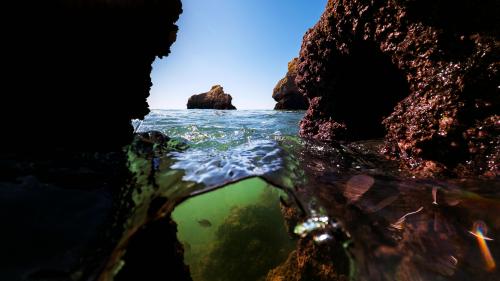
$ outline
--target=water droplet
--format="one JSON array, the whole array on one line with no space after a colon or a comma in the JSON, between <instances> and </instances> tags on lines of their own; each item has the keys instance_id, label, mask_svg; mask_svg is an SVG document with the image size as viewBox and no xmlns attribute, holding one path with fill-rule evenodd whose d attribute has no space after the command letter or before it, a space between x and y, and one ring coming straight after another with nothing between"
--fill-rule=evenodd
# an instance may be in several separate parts
<instances>
[{"instance_id":1,"label":"water droplet","mask_svg":"<svg viewBox=\"0 0 500 281\"><path fill-rule=\"evenodd\" d=\"M331 239L333 237L330 235L325 233L323 234L317 235L313 237L313 239L315 242L320 243Z\"/></svg>"},{"instance_id":2,"label":"water droplet","mask_svg":"<svg viewBox=\"0 0 500 281\"><path fill-rule=\"evenodd\" d=\"M310 233L317 230L321 229L325 229L328 225L329 219L327 216L315 216L310 218L309 218L304 222L297 225L294 230L294 233L302 237L306 236Z\"/></svg>"}]
</instances>

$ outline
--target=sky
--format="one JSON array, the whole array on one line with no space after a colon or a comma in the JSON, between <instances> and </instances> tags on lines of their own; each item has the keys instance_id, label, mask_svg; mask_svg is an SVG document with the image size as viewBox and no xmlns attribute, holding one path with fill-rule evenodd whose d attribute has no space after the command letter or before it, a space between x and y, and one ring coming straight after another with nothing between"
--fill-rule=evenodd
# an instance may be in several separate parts
<instances>
[{"instance_id":1,"label":"sky","mask_svg":"<svg viewBox=\"0 0 500 281\"><path fill-rule=\"evenodd\" d=\"M167 57L155 60L151 76L153 84L148 101L151 109L185 109L188 98L192 95L209 91L212 85L220 84L233 98L233 104L239 109L272 109L276 103L271 97L274 85L286 75L288 62L298 55L304 33L318 21L326 5L326 0L182 0L183 11L177 24L179 28L177 40L171 48L171 54Z\"/></svg>"}]
</instances>

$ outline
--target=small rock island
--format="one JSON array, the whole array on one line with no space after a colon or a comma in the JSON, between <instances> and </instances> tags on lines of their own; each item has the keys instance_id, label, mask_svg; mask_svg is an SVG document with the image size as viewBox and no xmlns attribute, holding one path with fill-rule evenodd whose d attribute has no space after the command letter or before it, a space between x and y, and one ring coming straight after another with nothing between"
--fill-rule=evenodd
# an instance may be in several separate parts
<instances>
[{"instance_id":1,"label":"small rock island","mask_svg":"<svg viewBox=\"0 0 500 281\"><path fill-rule=\"evenodd\" d=\"M232 99L231 95L224 93L223 87L219 85L214 85L209 92L199 94L191 96L188 101L187 106L188 109L208 109L231 110L236 110L236 107L231 103Z\"/></svg>"},{"instance_id":2,"label":"small rock island","mask_svg":"<svg viewBox=\"0 0 500 281\"><path fill-rule=\"evenodd\" d=\"M273 91L272 97L277 103L274 108L276 110L304 110L308 109L309 105L308 99L300 93L295 81L297 73L298 58L293 58L288 64L288 71L285 77L280 80L275 87Z\"/></svg>"}]
</instances>

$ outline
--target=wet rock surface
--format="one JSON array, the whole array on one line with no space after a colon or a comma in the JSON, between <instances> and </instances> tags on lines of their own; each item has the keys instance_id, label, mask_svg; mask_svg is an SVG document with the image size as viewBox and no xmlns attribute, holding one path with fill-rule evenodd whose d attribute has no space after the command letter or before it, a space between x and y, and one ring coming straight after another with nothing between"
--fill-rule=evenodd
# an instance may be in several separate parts
<instances>
[{"instance_id":1,"label":"wet rock surface","mask_svg":"<svg viewBox=\"0 0 500 281\"><path fill-rule=\"evenodd\" d=\"M231 95L224 93L223 87L219 85L214 85L209 92L191 96L188 101L187 106L188 109L207 109L234 110L237 108L231 104L232 99Z\"/></svg>"},{"instance_id":2,"label":"wet rock surface","mask_svg":"<svg viewBox=\"0 0 500 281\"><path fill-rule=\"evenodd\" d=\"M415 173L425 176L443 174L459 176L480 175L491 177L498 175L500 150L499 127L499 94L500 76L499 62L500 52L498 39L500 4L496 1L486 1L481 3L465 0L458 3L451 1L394 1L378 2L330 0L319 22L305 34L300 54L296 82L301 92L310 99L310 106L301 124L301 136L328 142L347 139L386 138L386 154L399 159Z\"/></svg>"},{"instance_id":3,"label":"wet rock surface","mask_svg":"<svg viewBox=\"0 0 500 281\"><path fill-rule=\"evenodd\" d=\"M298 58L293 58L288 64L288 71L285 77L278 82L273 91L272 97L277 103L274 108L276 110L304 110L308 108L309 104L307 98L300 93L298 88L295 83L295 79L297 74L297 68Z\"/></svg>"},{"instance_id":4,"label":"wet rock surface","mask_svg":"<svg viewBox=\"0 0 500 281\"><path fill-rule=\"evenodd\" d=\"M136 280L145 276L149 280L164 280L167 275L176 280L191 280L188 268L184 266L182 257L183 249L176 238L176 226L164 212L164 204L168 203L167 196L159 191L182 177L173 172L166 175L157 171L169 165L161 158L169 151L186 147L156 130L135 135L127 153L116 152L104 153L70 153L66 151L28 157L15 154L5 154L0 163L2 174L0 185L0 219L9 226L0 233L0 245L3 250L0 254L0 279L5 280L113 280Z\"/></svg>"},{"instance_id":5,"label":"wet rock surface","mask_svg":"<svg viewBox=\"0 0 500 281\"><path fill-rule=\"evenodd\" d=\"M349 272L349 261L343 248L340 241L331 243L317 244L309 237L305 238L299 238L297 242L296 250L290 253L286 261L269 272L266 277L266 281L285 281L283 280L297 281L316 280L320 281L335 280L348 280ZM295 207L287 207L281 204L281 210L289 230L289 235L295 236L293 230L298 223L304 219L304 214L301 214L300 210Z\"/></svg>"},{"instance_id":6,"label":"wet rock surface","mask_svg":"<svg viewBox=\"0 0 500 281\"><path fill-rule=\"evenodd\" d=\"M327 272L344 273L346 258L338 252L329 255L333 261L331 268L324 259L315 260L324 252L342 245L349 260L349 280L469 280L473 279L498 280L498 269L494 263L500 249L490 236L497 232L500 226L496 213L499 207L498 200L499 182L495 180L471 179L433 180L414 179L398 169L397 165L379 154L381 143L359 142L335 147L308 140L303 147L288 155L285 174L280 176L266 176L272 183L293 187L293 193L302 207L306 218L284 209L283 214L291 225L320 217L329 223L305 225L309 230L298 250L296 260L311 265L324 265L314 272L330 268ZM275 277L278 281L281 276L297 276L299 267L288 266L284 263L267 278ZM323 234L330 234L336 229L346 236L331 235L322 241ZM299 263L290 258L287 262L291 265ZM482 237L477 230L489 233ZM308 244L311 240L320 242Z\"/></svg>"},{"instance_id":7,"label":"wet rock surface","mask_svg":"<svg viewBox=\"0 0 500 281\"><path fill-rule=\"evenodd\" d=\"M136 134L131 144L126 147L127 153L127 167L130 175L126 183L114 197L114 205L111 222L107 229L106 241L102 242L106 249L88 259L100 261L100 270L92 277L96 280L135 280L143 278L150 280L191 280L189 269L183 262L184 249L177 239L177 224L170 218L170 213L176 204L191 192L195 186L192 182L181 182L183 172L169 169L172 161L165 156L170 151L186 148L159 131L149 131Z\"/></svg>"},{"instance_id":8,"label":"wet rock surface","mask_svg":"<svg viewBox=\"0 0 500 281\"><path fill-rule=\"evenodd\" d=\"M6 94L2 96L5 142L0 151L0 218L5 225L0 234L0 280L136 280L146 276L148 280L164 279L189 280L189 273L180 260L183 249L175 238L176 228L168 215L179 202L203 189L203 185L182 180L184 171L169 169L175 161L167 156L170 139L158 132L142 133L132 140L132 148L122 152L121 147L133 138L130 118L140 118L148 112L145 100L150 83L150 66L155 56L167 54L177 29L173 24L180 11L179 1L26 1L5 4L15 21L6 26L17 26L18 30L8 29L5 34L7 51L3 52ZM496 234L500 231L498 195L498 181L411 181L397 170L380 164L377 157L360 153L351 146L334 147L343 153L329 153L328 148L315 144L298 154L303 160L285 166L293 171L287 180L306 212L325 206L325 216L341 218L354 243L350 250L359 280L498 280L498 272L485 257L484 244L489 245L492 257L500 256ZM391 94L408 87L408 97L400 103L386 123L389 128L387 151L403 159L423 159L412 163L415 167L446 168L467 172L494 170L498 162L498 118L491 112L498 112L497 91L490 87L497 77L496 50L497 26L487 21L497 15L496 2L489 1L477 6L470 0L447 11L451 1L393 1L366 6L357 1L348 3L332 1L339 18L325 16L327 34L335 34L329 27L344 19L338 27L367 30L367 40L393 34L395 45L377 39L381 52L388 56L379 63L391 74L402 70L407 83L396 84ZM338 245L328 244L320 249L309 240L302 240L298 253L273 271L278 281L282 275L292 279L311 270L330 279L333 272L342 273L342 261L330 261L332 251L321 249L338 249ZM319 130L302 132L323 140L334 139L336 129L361 128L362 121L340 123L323 111L313 110L327 108L320 90L305 122L317 120ZM449 30L466 35L453 44L447 38L438 49L433 40L444 34L438 30ZM382 25L361 19L361 24L348 21L347 11L352 14L377 15ZM403 39L390 31L399 19L408 23ZM370 57L379 57L377 47L373 52L355 51ZM452 143L453 139L466 142L468 151ZM463 21L470 12L482 20ZM456 158L446 158L452 151L450 147L457 147ZM493 237L493 241L479 240L483 234ZM71 126L62 125L62 119L71 120ZM364 77L380 68L372 66ZM432 56L420 50L427 45ZM438 130L434 128L436 117L440 120ZM343 36L339 44L350 44ZM442 137L430 142L436 133ZM407 3L408 10L398 9ZM34 79L26 84L26 76ZM331 54L328 48L321 55ZM112 115L108 108L116 108ZM405 54L415 59L404 59Z\"/></svg>"},{"instance_id":9,"label":"wet rock surface","mask_svg":"<svg viewBox=\"0 0 500 281\"><path fill-rule=\"evenodd\" d=\"M343 258L338 256L338 254L345 256L342 248L335 244L327 245L317 245L310 239L299 240L296 250L291 253L285 263L274 269L269 272L265 280L268 281L282 281L286 280L295 281L305 281L309 280L326 281L348 281L348 271L341 272L346 274L340 274L338 269L344 266L348 266L348 261L342 265ZM339 251L332 250L336 248L341 250ZM335 255L335 259L330 258Z\"/></svg>"}]
</instances>

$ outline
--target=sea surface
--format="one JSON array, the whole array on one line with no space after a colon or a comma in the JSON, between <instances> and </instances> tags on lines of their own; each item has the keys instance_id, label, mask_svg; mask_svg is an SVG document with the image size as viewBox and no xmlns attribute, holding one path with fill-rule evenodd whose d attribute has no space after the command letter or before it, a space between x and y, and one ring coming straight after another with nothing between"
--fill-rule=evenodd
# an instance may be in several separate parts
<instances>
[{"instance_id":1,"label":"sea surface","mask_svg":"<svg viewBox=\"0 0 500 281\"><path fill-rule=\"evenodd\" d=\"M212 186L250 176L260 176L278 171L284 165L280 146L277 142L285 136L296 136L298 132L298 124L304 113L299 111L284 112L265 110L153 110L140 125L137 131L146 132L152 130L159 131L170 137L178 138L190 145L187 150L179 152L172 152L168 155L176 161L170 168L185 170L184 180L197 182Z\"/></svg>"},{"instance_id":2,"label":"sea surface","mask_svg":"<svg viewBox=\"0 0 500 281\"><path fill-rule=\"evenodd\" d=\"M166 198L160 213L171 215L178 228L178 239L184 247L184 261L189 266L193 280L285 280L281 273L295 274L296 280L312 280L326 274L321 268L334 268L336 275L355 280L500 280L497 264L500 254L500 245L497 238L500 234L500 184L494 180L417 179L401 170L398 164L386 159L380 152L382 140L367 140L362 142L325 144L304 140L298 137L299 123L304 111L240 110L233 111L203 110L153 110L144 120L132 122L137 132L159 131L171 138L179 148L143 153L131 147L129 151L130 170L136 174L136 188L130 193L136 205L131 212L128 227L133 231L146 222L152 206L158 198ZM296 257L307 270L291 266L292 257ZM312 240L309 252L303 248Z\"/></svg>"}]
</instances>

